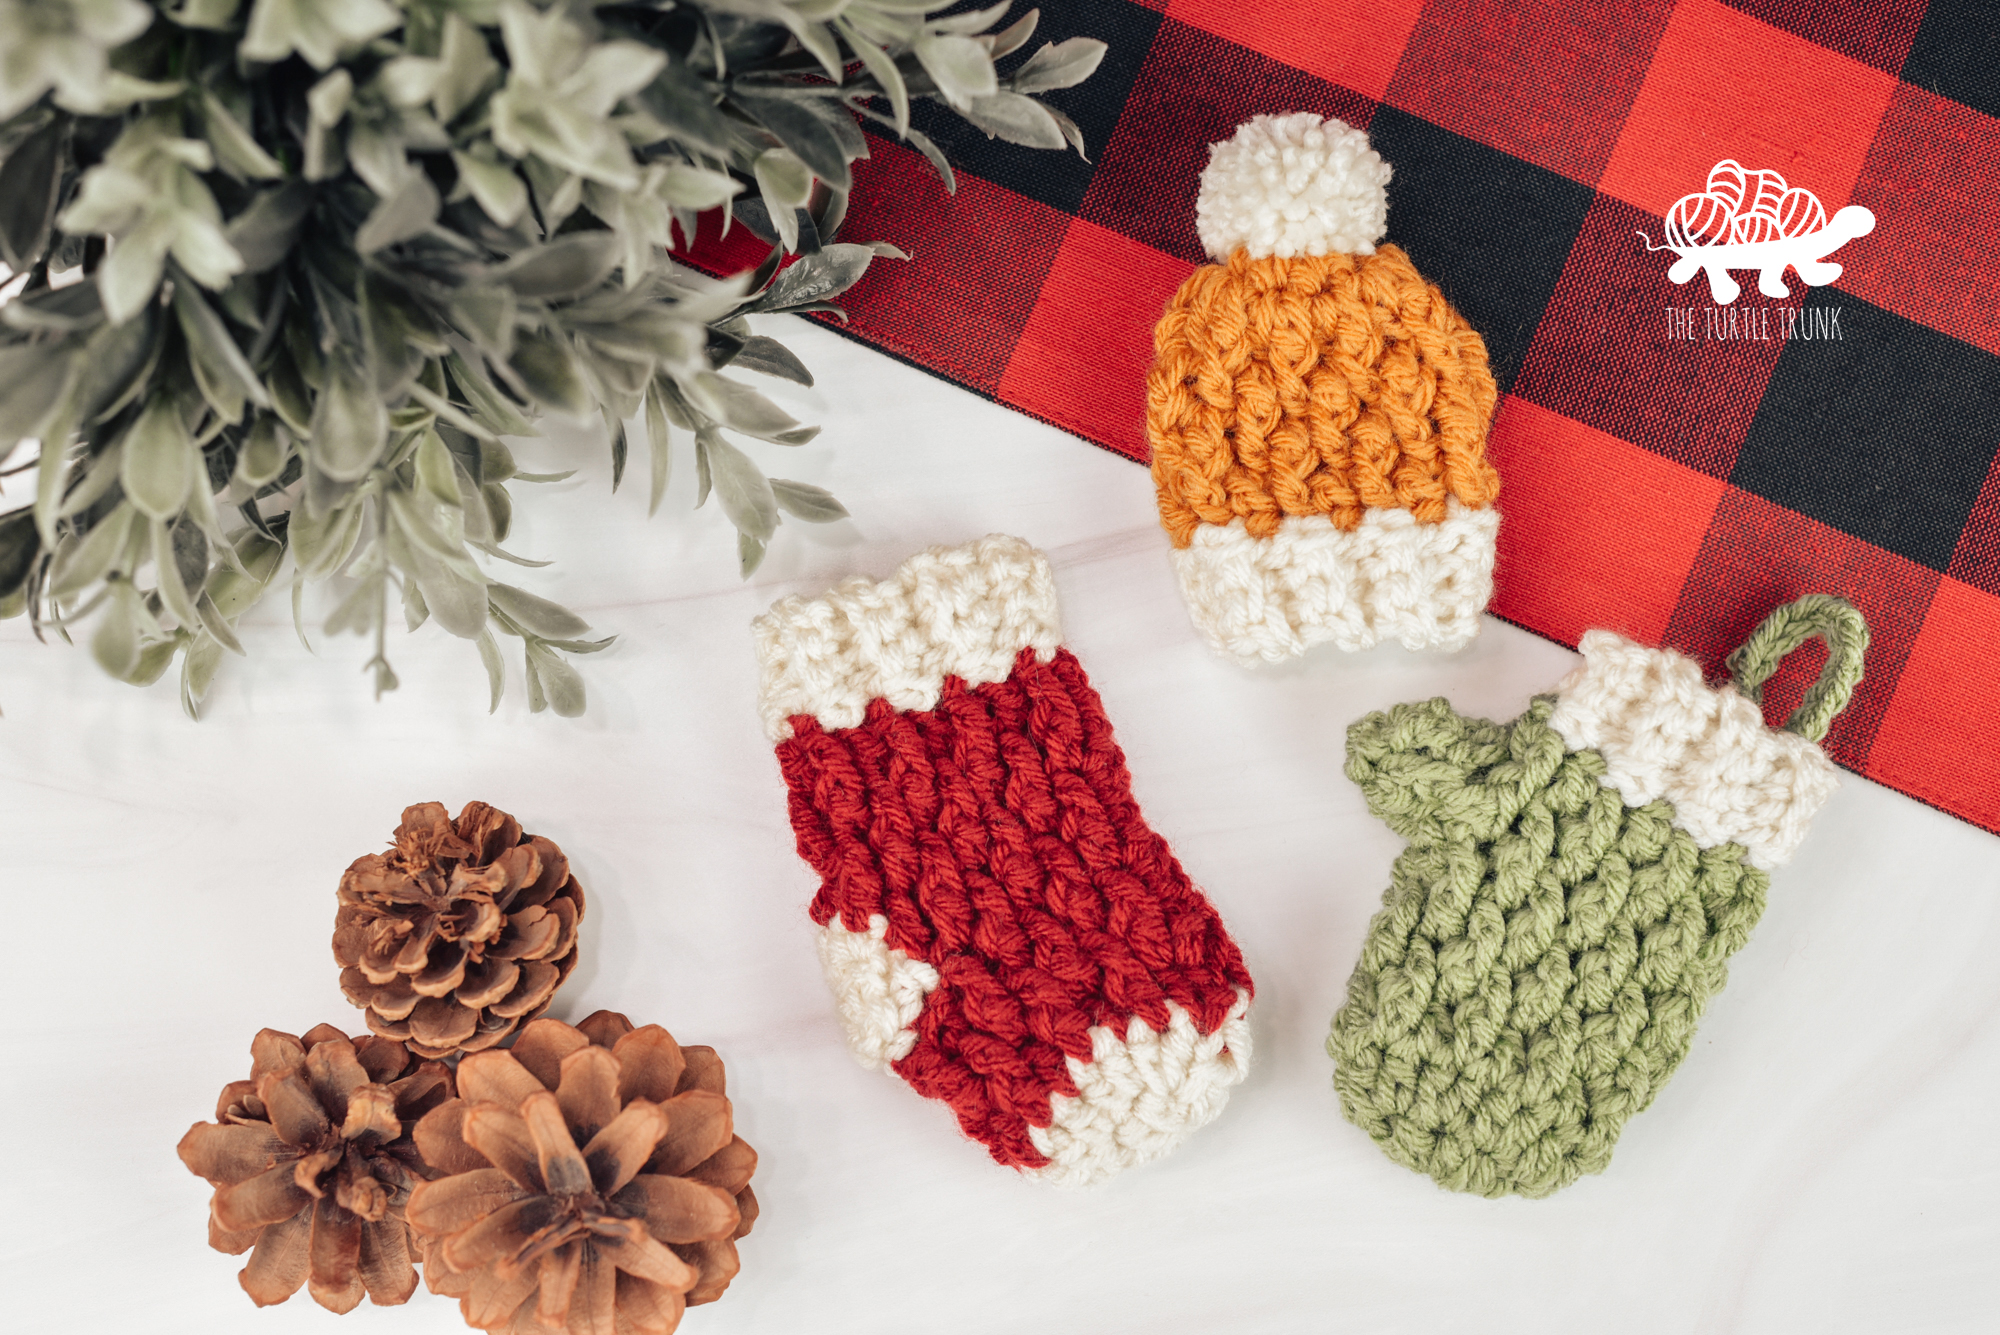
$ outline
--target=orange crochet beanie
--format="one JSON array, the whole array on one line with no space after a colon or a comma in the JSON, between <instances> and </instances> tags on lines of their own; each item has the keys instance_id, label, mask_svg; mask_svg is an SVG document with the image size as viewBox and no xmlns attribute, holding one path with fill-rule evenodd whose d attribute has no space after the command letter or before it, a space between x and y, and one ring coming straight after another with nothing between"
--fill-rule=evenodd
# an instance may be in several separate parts
<instances>
[{"instance_id":1,"label":"orange crochet beanie","mask_svg":"<svg viewBox=\"0 0 2000 1335\"><path fill-rule=\"evenodd\" d=\"M1188 277L1155 330L1156 360L1148 381L1148 433L1161 517L1193 621L1216 648L1245 662L1280 661L1324 640L1355 650L1392 638L1411 648L1457 649L1474 637L1492 588L1498 478L1483 452L1497 396L1482 338L1394 245L1383 245L1390 171L1362 132L1333 119L1300 114L1255 117L1211 150L1197 205L1197 231L1213 260Z\"/></svg>"}]
</instances>

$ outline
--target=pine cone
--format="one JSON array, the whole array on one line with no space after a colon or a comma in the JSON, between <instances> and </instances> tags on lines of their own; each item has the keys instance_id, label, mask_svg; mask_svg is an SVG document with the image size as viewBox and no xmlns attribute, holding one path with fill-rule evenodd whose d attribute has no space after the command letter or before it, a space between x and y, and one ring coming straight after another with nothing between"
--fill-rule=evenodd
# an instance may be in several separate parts
<instances>
[{"instance_id":1,"label":"pine cone","mask_svg":"<svg viewBox=\"0 0 2000 1335\"><path fill-rule=\"evenodd\" d=\"M453 1096L452 1073L438 1061L417 1061L401 1043L368 1035L351 1042L340 1030L321 1024L301 1038L266 1028L254 1038L252 1077L223 1088L214 1122L195 1123L181 1140L177 1152L189 1169L216 1187L210 1207L209 1243L231 1256L256 1248L239 1277L243 1288L259 1306L285 1302L305 1282L314 1300L338 1314L353 1310L365 1293L378 1305L400 1305L415 1290L414 1246L403 1217L411 1186L429 1173L407 1132L416 1120Z\"/></svg>"},{"instance_id":2,"label":"pine cone","mask_svg":"<svg viewBox=\"0 0 2000 1335\"><path fill-rule=\"evenodd\" d=\"M358 858L342 876L333 946L345 996L366 1011L369 1028L379 1035L404 1041L420 1056L436 1058L493 1047L544 1010L577 961L577 925L585 909L583 892L557 845L541 836L524 836L516 819L483 803L470 802L453 822L438 802L407 807L390 851Z\"/></svg>"},{"instance_id":3,"label":"pine cone","mask_svg":"<svg viewBox=\"0 0 2000 1335\"><path fill-rule=\"evenodd\" d=\"M415 1188L408 1207L411 1227L426 1240L425 1277L433 1291L460 1298L465 1320L476 1328L525 1335L602 1332L662 1335L676 1328L685 1307L715 1300L740 1268L734 1240L748 1233L759 1211L749 1184L757 1154L734 1132L721 1061L710 1047L682 1047L659 1025L635 1030L624 1016L600 1010L575 1028L547 1018L528 1025L511 1049L470 1055L459 1067L460 1097L435 1108L414 1131L419 1150L440 1176Z\"/></svg>"}]
</instances>

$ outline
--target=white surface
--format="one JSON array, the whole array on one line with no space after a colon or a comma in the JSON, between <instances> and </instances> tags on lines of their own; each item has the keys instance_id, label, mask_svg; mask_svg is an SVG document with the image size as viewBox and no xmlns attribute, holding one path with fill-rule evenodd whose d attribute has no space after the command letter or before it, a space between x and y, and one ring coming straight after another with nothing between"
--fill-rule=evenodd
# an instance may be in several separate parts
<instances>
[{"instance_id":1,"label":"white surface","mask_svg":"<svg viewBox=\"0 0 2000 1335\"><path fill-rule=\"evenodd\" d=\"M177 1163L174 1142L246 1068L255 1029L360 1024L340 995L329 950L336 879L350 859L384 844L407 802L489 800L562 844L588 891L583 962L556 1004L562 1018L609 1006L721 1050L764 1207L733 1290L683 1323L690 1335L835 1332L1990 1331L2000 1243L2000 842L1849 775L1793 864L1774 875L1769 908L1677 1077L1626 1133L1611 1170L1541 1202L1458 1197L1391 1163L1339 1115L1321 1042L1398 847L1341 774L1345 725L1367 710L1443 692L1463 709L1510 718L1577 659L1497 621L1459 657L1320 649L1288 667L1251 674L1214 657L1187 624L1144 470L818 330L777 325L823 387L787 399L827 433L802 451L751 445L773 471L832 487L859 517L827 530L788 524L748 587L719 512L690 513L692 472L684 455L662 516L645 520L642 482L611 499L601 452L549 444L522 451L535 464L586 458L585 474L520 504L516 549L560 562L519 582L572 603L620 644L583 664L592 699L583 721L527 715L518 677L492 719L475 650L433 628L391 641L402 692L371 703L355 638L300 650L280 597L245 632L253 661L225 666L202 724L181 717L171 681L141 692L106 681L77 649L35 647L20 621L0 626L0 839L9 916L0 1128L10 1152L0 1244L8 1329L59 1332L446 1332L463 1329L454 1304L420 1291L408 1306L331 1317L304 1297L256 1311L203 1235L207 1187ZM1223 1116L1171 1157L1082 1195L1016 1179L959 1136L948 1113L848 1055L813 951L810 872L794 855L778 768L759 726L750 620L776 597L891 569L911 550L997 530L1028 537L1052 556L1067 636L1107 703L1147 813L1220 908L1256 977L1255 1065Z\"/></svg>"}]
</instances>

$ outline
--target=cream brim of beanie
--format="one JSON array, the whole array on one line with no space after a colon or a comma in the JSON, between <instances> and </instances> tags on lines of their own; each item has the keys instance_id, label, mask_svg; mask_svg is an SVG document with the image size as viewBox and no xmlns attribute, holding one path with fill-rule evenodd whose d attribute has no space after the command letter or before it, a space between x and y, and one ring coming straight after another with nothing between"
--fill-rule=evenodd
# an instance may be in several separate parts
<instances>
[{"instance_id":1,"label":"cream brim of beanie","mask_svg":"<svg viewBox=\"0 0 2000 1335\"><path fill-rule=\"evenodd\" d=\"M1491 507L1475 509L1451 498L1444 521L1426 524L1404 509L1370 509L1356 528L1342 531L1326 516L1287 516L1271 537L1252 536L1241 519L1197 527L1189 546L1171 554L1193 623L1215 649L1245 664L1283 661L1325 641L1352 652L1393 640L1413 650L1451 651L1463 647L1478 634L1481 613L1492 596L1499 513Z\"/></svg>"}]
</instances>

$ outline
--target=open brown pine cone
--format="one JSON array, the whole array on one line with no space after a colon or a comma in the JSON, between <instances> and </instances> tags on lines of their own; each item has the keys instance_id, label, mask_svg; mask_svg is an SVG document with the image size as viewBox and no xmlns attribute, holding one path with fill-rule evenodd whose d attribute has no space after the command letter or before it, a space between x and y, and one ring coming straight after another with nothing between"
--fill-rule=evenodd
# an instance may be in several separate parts
<instances>
[{"instance_id":1,"label":"open brown pine cone","mask_svg":"<svg viewBox=\"0 0 2000 1335\"><path fill-rule=\"evenodd\" d=\"M470 802L454 822L441 803L423 803L406 808L389 852L359 857L342 876L333 945L345 996L365 1011L369 1028L378 1035L404 1041L420 1056L436 1058L493 1047L546 1009L558 986L575 966L584 895L559 847L545 837L524 835L516 819L481 802Z\"/></svg>"},{"instance_id":2,"label":"open brown pine cone","mask_svg":"<svg viewBox=\"0 0 2000 1335\"><path fill-rule=\"evenodd\" d=\"M378 1305L402 1304L416 1288L415 1247L403 1215L411 1188L427 1170L408 1133L417 1120L453 1096L452 1073L440 1063L415 1059L401 1043L368 1035L354 1041L330 1025L320 1025L301 1038L265 1028L252 1040L252 1078L228 1084L219 1097L215 1122L195 1123L179 1143L178 1153L189 1169L216 1187L210 1206L209 1243L229 1255L255 1249L240 1275L241 1285L259 1306L285 1302L304 1282L317 1303L337 1313L349 1312L367 1295Z\"/></svg>"},{"instance_id":3,"label":"open brown pine cone","mask_svg":"<svg viewBox=\"0 0 2000 1335\"><path fill-rule=\"evenodd\" d=\"M749 1185L757 1155L734 1131L722 1064L711 1047L682 1047L659 1025L635 1029L623 1015L601 1010L575 1028L546 1018L528 1025L510 1050L471 1054L458 1067L460 1097L435 1108L416 1128L417 1145L438 1177L417 1187L408 1206L411 1226L426 1242L424 1278L433 1291L460 1298L464 1318L475 1328L512 1335L663 1335L678 1326L684 1307L718 1299L740 1268L734 1240L748 1233L759 1209Z\"/></svg>"}]
</instances>

